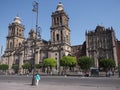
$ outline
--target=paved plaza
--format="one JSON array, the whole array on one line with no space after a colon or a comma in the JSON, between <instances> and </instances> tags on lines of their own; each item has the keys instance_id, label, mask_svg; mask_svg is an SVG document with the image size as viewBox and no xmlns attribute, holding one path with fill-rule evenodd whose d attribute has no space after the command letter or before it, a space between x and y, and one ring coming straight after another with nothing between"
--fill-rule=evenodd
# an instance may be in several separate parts
<instances>
[{"instance_id":1,"label":"paved plaza","mask_svg":"<svg viewBox=\"0 0 120 90\"><path fill-rule=\"evenodd\" d=\"M11 75L0 75L0 90L120 90L120 78L116 77L83 77L85 78L79 77L71 77L55 76L41 76L41 81L40 81L38 86L31 86L31 82L32 76L27 76Z\"/></svg>"},{"instance_id":2,"label":"paved plaza","mask_svg":"<svg viewBox=\"0 0 120 90\"><path fill-rule=\"evenodd\" d=\"M53 85L45 84L47 85L39 83L39 85L37 86L32 86L28 83L15 83L11 82L13 83L7 82L3 83L0 83L0 90L120 90L120 87L104 87L92 86L94 87L90 86L80 86L66 85Z\"/></svg>"}]
</instances>

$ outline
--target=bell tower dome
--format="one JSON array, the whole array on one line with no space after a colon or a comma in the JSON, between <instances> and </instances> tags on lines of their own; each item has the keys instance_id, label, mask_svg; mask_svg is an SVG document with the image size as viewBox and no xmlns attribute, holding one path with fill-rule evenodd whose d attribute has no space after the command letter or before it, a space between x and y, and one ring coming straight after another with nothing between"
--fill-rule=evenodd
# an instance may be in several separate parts
<instances>
[{"instance_id":1,"label":"bell tower dome","mask_svg":"<svg viewBox=\"0 0 120 90\"><path fill-rule=\"evenodd\" d=\"M21 24L21 20L20 17L16 16L14 19L13 23L16 23Z\"/></svg>"}]
</instances>

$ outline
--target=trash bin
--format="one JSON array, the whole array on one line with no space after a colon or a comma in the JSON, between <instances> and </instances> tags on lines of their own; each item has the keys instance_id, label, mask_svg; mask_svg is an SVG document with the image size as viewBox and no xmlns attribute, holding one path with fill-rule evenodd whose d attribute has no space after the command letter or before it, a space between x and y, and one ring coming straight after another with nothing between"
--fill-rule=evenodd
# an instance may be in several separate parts
<instances>
[{"instance_id":1,"label":"trash bin","mask_svg":"<svg viewBox=\"0 0 120 90\"><path fill-rule=\"evenodd\" d=\"M99 76L99 72L98 68L91 68L91 76Z\"/></svg>"}]
</instances>

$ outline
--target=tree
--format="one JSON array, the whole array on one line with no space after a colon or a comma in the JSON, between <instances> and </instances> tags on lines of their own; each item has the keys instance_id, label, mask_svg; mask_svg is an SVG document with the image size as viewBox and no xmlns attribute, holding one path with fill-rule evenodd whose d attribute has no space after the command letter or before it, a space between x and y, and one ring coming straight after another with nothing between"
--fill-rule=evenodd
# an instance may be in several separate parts
<instances>
[{"instance_id":1,"label":"tree","mask_svg":"<svg viewBox=\"0 0 120 90\"><path fill-rule=\"evenodd\" d=\"M64 71L66 72L67 67L71 67L70 68L75 66L77 62L75 57L69 56L66 56L62 57L60 61L60 65L63 66Z\"/></svg>"},{"instance_id":2,"label":"tree","mask_svg":"<svg viewBox=\"0 0 120 90\"><path fill-rule=\"evenodd\" d=\"M83 56L79 58L78 63L78 64L82 70L84 70L85 73L89 71L91 66L93 65L93 60L90 58L86 56Z\"/></svg>"},{"instance_id":3,"label":"tree","mask_svg":"<svg viewBox=\"0 0 120 90\"><path fill-rule=\"evenodd\" d=\"M18 73L19 67L19 65L17 64L13 64L12 69L14 69L15 73Z\"/></svg>"},{"instance_id":4,"label":"tree","mask_svg":"<svg viewBox=\"0 0 120 90\"><path fill-rule=\"evenodd\" d=\"M26 74L26 70L30 72L32 71L32 64L28 63L24 63L26 64L22 65L22 67L25 71Z\"/></svg>"},{"instance_id":5,"label":"tree","mask_svg":"<svg viewBox=\"0 0 120 90\"><path fill-rule=\"evenodd\" d=\"M57 64L56 60L53 58L46 58L43 63L46 68L47 66L47 73L52 71L52 67L55 67ZM50 69L50 70L49 71L49 69Z\"/></svg>"},{"instance_id":6,"label":"tree","mask_svg":"<svg viewBox=\"0 0 120 90\"><path fill-rule=\"evenodd\" d=\"M113 68L115 68L115 61L111 59L108 59L104 58L100 60L99 63L99 67L104 69L107 75L107 71Z\"/></svg>"},{"instance_id":7,"label":"tree","mask_svg":"<svg viewBox=\"0 0 120 90\"><path fill-rule=\"evenodd\" d=\"M37 64L35 65L37 69L40 69L42 65L41 64Z\"/></svg>"},{"instance_id":8,"label":"tree","mask_svg":"<svg viewBox=\"0 0 120 90\"><path fill-rule=\"evenodd\" d=\"M2 70L6 72L7 69L8 71L8 65L6 64L1 64L0 66L0 70Z\"/></svg>"}]
</instances>

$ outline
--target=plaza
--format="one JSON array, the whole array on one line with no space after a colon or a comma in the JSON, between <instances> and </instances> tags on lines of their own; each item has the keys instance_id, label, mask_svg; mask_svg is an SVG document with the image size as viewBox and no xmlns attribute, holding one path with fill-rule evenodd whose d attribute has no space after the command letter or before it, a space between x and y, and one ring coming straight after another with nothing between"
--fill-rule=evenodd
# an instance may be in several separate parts
<instances>
[{"instance_id":1,"label":"plaza","mask_svg":"<svg viewBox=\"0 0 120 90\"><path fill-rule=\"evenodd\" d=\"M67 76L69 77L59 76L41 76L41 81L40 81L38 86L31 86L31 76L26 76L12 75L8 75L4 76L0 75L0 89L3 90L62 90L60 89L64 90L68 90L66 89L73 90L89 90L87 89L92 90L120 90L120 85L119 87L120 80L117 76L115 77L86 77L85 78L79 77L75 77Z\"/></svg>"}]
</instances>

